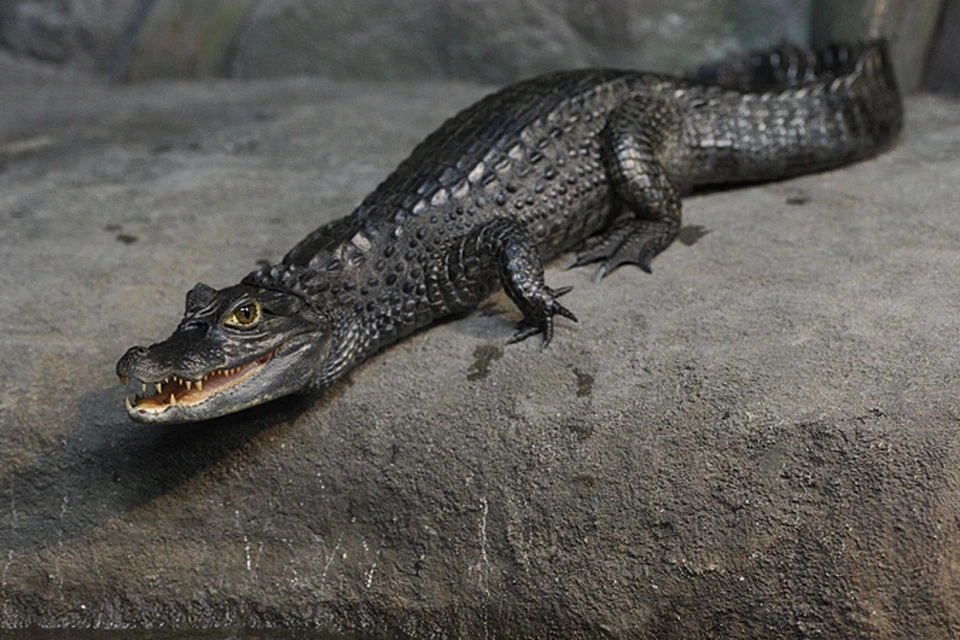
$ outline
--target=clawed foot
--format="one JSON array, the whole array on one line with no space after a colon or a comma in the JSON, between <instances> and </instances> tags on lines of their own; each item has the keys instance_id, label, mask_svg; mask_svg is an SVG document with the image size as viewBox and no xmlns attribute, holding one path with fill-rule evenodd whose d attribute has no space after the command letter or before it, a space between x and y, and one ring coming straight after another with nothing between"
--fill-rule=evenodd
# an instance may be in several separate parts
<instances>
[{"instance_id":1,"label":"clawed foot","mask_svg":"<svg viewBox=\"0 0 960 640\"><path fill-rule=\"evenodd\" d=\"M619 221L604 235L587 239L582 250L565 263L567 268L604 260L592 278L595 283L623 264L634 264L647 273L652 273L651 260L671 243L677 232L670 225L662 222L626 218Z\"/></svg>"},{"instance_id":2,"label":"clawed foot","mask_svg":"<svg viewBox=\"0 0 960 640\"><path fill-rule=\"evenodd\" d=\"M531 310L525 313L524 317L518 325L518 331L508 341L508 345L519 342L542 332L543 336L540 347L541 351L547 347L553 338L553 316L558 315L565 317L577 323L577 318L573 313L557 302L557 299L573 289L568 286L556 290L544 287L544 299L535 303Z\"/></svg>"}]
</instances>

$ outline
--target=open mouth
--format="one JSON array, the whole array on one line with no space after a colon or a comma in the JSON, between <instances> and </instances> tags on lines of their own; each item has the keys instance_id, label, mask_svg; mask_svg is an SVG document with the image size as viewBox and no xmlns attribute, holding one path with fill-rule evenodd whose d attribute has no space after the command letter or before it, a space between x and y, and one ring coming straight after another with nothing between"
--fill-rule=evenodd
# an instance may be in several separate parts
<instances>
[{"instance_id":1,"label":"open mouth","mask_svg":"<svg viewBox=\"0 0 960 640\"><path fill-rule=\"evenodd\" d=\"M200 404L253 376L271 360L279 349L279 347L256 359L236 367L215 369L198 380L186 379L172 374L161 381L149 382L141 380L141 384L143 396L137 395L125 399L127 413L158 414L176 406L191 407ZM151 383L156 392L152 395L148 395ZM120 376L121 385L126 384L127 378Z\"/></svg>"}]
</instances>

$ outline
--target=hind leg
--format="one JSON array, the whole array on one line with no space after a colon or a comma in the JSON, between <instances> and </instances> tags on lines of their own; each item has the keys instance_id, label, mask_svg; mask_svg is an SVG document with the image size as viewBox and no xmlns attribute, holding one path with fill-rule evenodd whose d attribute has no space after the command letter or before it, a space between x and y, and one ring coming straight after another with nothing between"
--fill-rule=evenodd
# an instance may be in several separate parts
<instances>
[{"instance_id":1,"label":"hind leg","mask_svg":"<svg viewBox=\"0 0 960 640\"><path fill-rule=\"evenodd\" d=\"M650 273L652 259L671 244L679 232L681 221L680 191L669 175L669 168L683 152L681 145L681 117L673 104L655 97L638 96L623 103L611 113L601 134L601 156L615 194L631 214L619 219L608 229L589 240L567 265L576 266L602 260L602 264L594 275L595 282L623 264L633 264Z\"/></svg>"}]
</instances>

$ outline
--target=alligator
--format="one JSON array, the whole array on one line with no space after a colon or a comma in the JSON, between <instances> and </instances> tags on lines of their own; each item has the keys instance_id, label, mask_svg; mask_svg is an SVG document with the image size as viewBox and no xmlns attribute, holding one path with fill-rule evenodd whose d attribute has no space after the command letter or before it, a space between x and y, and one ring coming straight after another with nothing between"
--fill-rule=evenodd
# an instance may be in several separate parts
<instances>
[{"instance_id":1,"label":"alligator","mask_svg":"<svg viewBox=\"0 0 960 640\"><path fill-rule=\"evenodd\" d=\"M541 351L552 341L555 317L577 318L557 300L571 289L546 285L543 264L577 247L568 267L600 262L594 281L627 263L649 272L652 259L676 239L681 225L681 197L697 187L780 179L833 168L877 154L896 138L902 126L902 102L883 40L811 50L792 46L706 66L685 76L602 69L557 72L508 86L455 115L424 140L350 215L327 223L308 235L277 263L254 270L238 284L217 290L200 282L186 294L185 315L167 341L130 348L116 365L121 384L138 379L145 395L125 399L130 418L147 424L199 421L235 412L290 394L324 389L382 349L441 319L473 309L500 286L523 314L511 343L539 335Z\"/></svg>"}]
</instances>

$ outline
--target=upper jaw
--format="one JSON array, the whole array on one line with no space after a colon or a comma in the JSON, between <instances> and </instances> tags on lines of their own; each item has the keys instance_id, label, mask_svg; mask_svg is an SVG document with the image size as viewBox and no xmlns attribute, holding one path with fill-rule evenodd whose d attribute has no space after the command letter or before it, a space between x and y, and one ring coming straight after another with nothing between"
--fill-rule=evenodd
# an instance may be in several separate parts
<instances>
[{"instance_id":1,"label":"upper jaw","mask_svg":"<svg viewBox=\"0 0 960 640\"><path fill-rule=\"evenodd\" d=\"M232 367L220 367L201 375L195 375L191 378L171 373L167 375L152 377L137 373L135 368L129 367L129 375L124 375L128 368L117 366L121 384L126 384L128 376L140 380L144 394L152 388L157 392L153 395L126 397L125 402L127 413L134 421L147 422L177 422L207 418L199 408L226 393L257 375L280 351L282 345L258 357Z\"/></svg>"},{"instance_id":2,"label":"upper jaw","mask_svg":"<svg viewBox=\"0 0 960 640\"><path fill-rule=\"evenodd\" d=\"M288 343L282 343L262 355L208 370L204 373L192 366L190 374L173 367L160 368L156 360L150 357L150 350L137 347L130 349L117 365L117 373L123 386L130 377L140 381L142 394L125 398L127 414L135 422L157 422L170 423L203 420L238 410L252 403L242 403L242 397L257 397L257 378L271 368L271 363ZM262 388L270 385L260 382Z\"/></svg>"},{"instance_id":3,"label":"upper jaw","mask_svg":"<svg viewBox=\"0 0 960 640\"><path fill-rule=\"evenodd\" d=\"M317 341L312 334L302 333L286 340L262 355L219 368L191 379L191 389L186 389L185 375L157 372L145 362L133 367L137 359L122 359L117 368L118 375L140 380L148 385L160 383L160 393L140 402L128 402L127 413L132 420L143 423L164 424L202 421L240 411L280 397L301 391L313 382L324 360L328 341ZM197 383L198 379L202 384L199 392Z\"/></svg>"}]
</instances>

